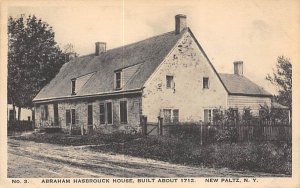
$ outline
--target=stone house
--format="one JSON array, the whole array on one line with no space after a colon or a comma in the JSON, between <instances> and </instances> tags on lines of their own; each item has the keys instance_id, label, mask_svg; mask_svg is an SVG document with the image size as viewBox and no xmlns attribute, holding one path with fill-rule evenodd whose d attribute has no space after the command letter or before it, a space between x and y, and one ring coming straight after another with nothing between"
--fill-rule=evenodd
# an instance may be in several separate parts
<instances>
[{"instance_id":1,"label":"stone house","mask_svg":"<svg viewBox=\"0 0 300 188\"><path fill-rule=\"evenodd\" d=\"M140 131L140 116L147 116L148 122L156 122L158 116L163 117L165 122L212 121L213 110L217 108L226 109L230 107L241 113L248 107L257 114L261 104L271 105L271 94L259 86L243 76L243 61L234 62L234 74L221 74L217 72L192 32L186 25L186 15L175 15L175 30L134 43L117 48L106 50L106 43L97 42L95 46L95 53L75 58L64 65L54 79L40 91L33 101L35 105L35 119L36 127L47 126L60 126L64 131L80 127L85 130L95 130L104 132L121 131Z\"/></svg>"}]
</instances>

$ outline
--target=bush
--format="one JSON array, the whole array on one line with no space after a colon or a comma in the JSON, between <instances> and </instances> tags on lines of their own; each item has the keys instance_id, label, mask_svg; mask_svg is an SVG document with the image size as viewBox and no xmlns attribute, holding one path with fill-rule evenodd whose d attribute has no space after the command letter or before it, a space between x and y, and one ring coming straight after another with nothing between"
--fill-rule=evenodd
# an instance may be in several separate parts
<instances>
[{"instance_id":1,"label":"bush","mask_svg":"<svg viewBox=\"0 0 300 188\"><path fill-rule=\"evenodd\" d=\"M237 128L236 127L228 126L230 127L225 126L225 127L222 128L224 129L218 129L215 135L214 140L217 142L229 142L234 143L232 142L237 142L238 136Z\"/></svg>"}]
</instances>

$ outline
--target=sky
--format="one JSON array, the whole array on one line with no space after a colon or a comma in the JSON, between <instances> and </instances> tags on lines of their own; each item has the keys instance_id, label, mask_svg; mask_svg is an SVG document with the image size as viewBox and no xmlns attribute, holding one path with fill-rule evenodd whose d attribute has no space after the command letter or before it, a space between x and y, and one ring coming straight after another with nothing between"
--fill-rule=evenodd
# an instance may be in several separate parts
<instances>
[{"instance_id":1,"label":"sky","mask_svg":"<svg viewBox=\"0 0 300 188\"><path fill-rule=\"evenodd\" d=\"M45 3L26 3L8 6L7 12L9 16L18 17L22 14L34 14L53 27L56 40L61 47L69 43L73 44L75 51L81 55L94 53L96 41L106 42L109 49L131 43L156 35L175 30L175 14L185 14L187 18L187 23L218 72L223 73L233 73L233 62L239 60L244 61L244 75L272 93L276 93L276 88L269 83L265 78L276 66L277 57L283 55L291 59L293 66L299 58L300 38L300 3L296 0L252 0L244 1L240 0L180 1L154 1L115 0L111 1L65 1L61 4L57 1Z\"/></svg>"}]
</instances>

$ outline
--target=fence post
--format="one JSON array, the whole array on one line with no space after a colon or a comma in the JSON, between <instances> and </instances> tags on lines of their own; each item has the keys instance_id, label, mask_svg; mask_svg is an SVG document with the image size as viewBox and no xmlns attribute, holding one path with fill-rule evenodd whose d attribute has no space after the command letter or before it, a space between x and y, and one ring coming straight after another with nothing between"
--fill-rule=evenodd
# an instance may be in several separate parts
<instances>
[{"instance_id":1,"label":"fence post","mask_svg":"<svg viewBox=\"0 0 300 188\"><path fill-rule=\"evenodd\" d=\"M142 131L142 135L147 135L147 117L145 116L141 116L141 121Z\"/></svg>"},{"instance_id":2,"label":"fence post","mask_svg":"<svg viewBox=\"0 0 300 188\"><path fill-rule=\"evenodd\" d=\"M203 126L202 128L203 125L201 123L200 127L201 125L201 137L200 144L202 147L203 143Z\"/></svg>"},{"instance_id":3,"label":"fence post","mask_svg":"<svg viewBox=\"0 0 300 188\"><path fill-rule=\"evenodd\" d=\"M162 119L159 115L158 120L158 133L159 135L163 135L163 117Z\"/></svg>"}]
</instances>

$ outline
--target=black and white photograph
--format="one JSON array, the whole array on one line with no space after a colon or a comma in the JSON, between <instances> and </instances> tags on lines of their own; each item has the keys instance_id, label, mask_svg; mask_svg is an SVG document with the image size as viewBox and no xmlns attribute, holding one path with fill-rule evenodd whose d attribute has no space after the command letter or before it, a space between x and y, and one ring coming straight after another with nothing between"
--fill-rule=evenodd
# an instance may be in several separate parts
<instances>
[{"instance_id":1,"label":"black and white photograph","mask_svg":"<svg viewBox=\"0 0 300 188\"><path fill-rule=\"evenodd\" d=\"M296 127L299 121L296 103L299 95L297 83L299 79L300 41L300 2L296 0L275 0L181 1L152 1L114 0L107 1L2 1L1 7L1 116L3 120L1 124L1 178L0 187L21 186L36 187L51 186L118 186L122 187L161 186L214 187L218 186L241 187L299 187L299 131Z\"/></svg>"}]
</instances>

